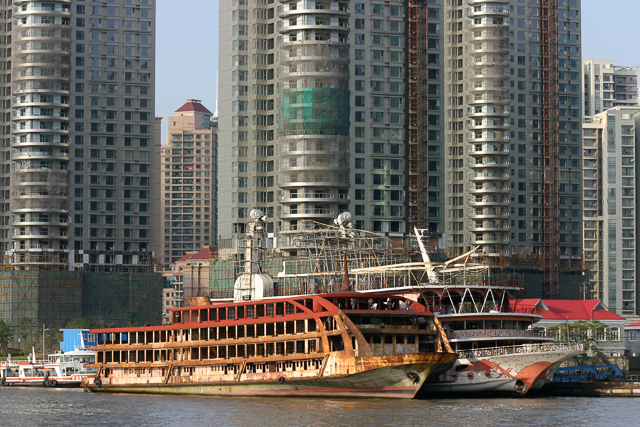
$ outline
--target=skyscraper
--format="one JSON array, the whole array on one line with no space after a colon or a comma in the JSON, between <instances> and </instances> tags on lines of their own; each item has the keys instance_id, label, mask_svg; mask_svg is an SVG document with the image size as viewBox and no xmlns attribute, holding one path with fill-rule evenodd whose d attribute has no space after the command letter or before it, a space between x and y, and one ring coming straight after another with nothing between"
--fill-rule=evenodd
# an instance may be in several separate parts
<instances>
[{"instance_id":1,"label":"skyscraper","mask_svg":"<svg viewBox=\"0 0 640 427\"><path fill-rule=\"evenodd\" d=\"M154 102L155 8L150 0L133 3L122 0L105 4L64 1L14 1L11 62L12 98L10 207L11 213L10 239L4 249L13 252L12 261L16 267L28 269L42 266L41 262L61 266L99 262L98 254L119 254L126 265L129 252L151 251L151 187L154 122Z\"/></svg>"},{"instance_id":2,"label":"skyscraper","mask_svg":"<svg viewBox=\"0 0 640 427\"><path fill-rule=\"evenodd\" d=\"M637 206L637 158L636 153L638 128L640 124L640 107L614 107L599 114L584 118L583 129L584 171L584 254L588 275L587 279L594 298L602 298L610 310L622 315L638 315L638 288L636 279L638 272L638 259L636 254L637 218L636 212Z\"/></svg>"},{"instance_id":3,"label":"skyscraper","mask_svg":"<svg viewBox=\"0 0 640 427\"><path fill-rule=\"evenodd\" d=\"M169 127L166 143L162 148L161 180L162 190L161 203L162 217L161 236L163 253L160 255L166 268L189 252L198 251L206 247L215 246L216 236L216 191L215 183L217 159L216 150L217 122L210 121L213 115L199 100L189 99L185 104L175 111L175 116L168 118Z\"/></svg>"},{"instance_id":4,"label":"skyscraper","mask_svg":"<svg viewBox=\"0 0 640 427\"><path fill-rule=\"evenodd\" d=\"M581 260L581 95L580 6L577 0L543 0L526 4L516 0L429 1L425 2L284 2L280 5L221 1L220 55L221 147L221 217L228 217L229 227L220 227L224 243L233 248L242 238L244 217L256 205L275 217L269 231L280 239L285 230L297 230L305 220L327 221L337 210L349 209L360 227L389 235L409 233L412 225L428 227L431 233L444 233L446 247L459 254L479 245L482 253L495 259L517 253L545 257L546 289L557 288L558 264ZM343 155L349 158L349 182L327 189L328 182L318 171L328 165L321 160L322 150L310 145L327 104L335 111L347 111L342 98L291 97L292 89L322 87L322 78L333 77L331 83L342 86L348 66L349 133L334 125L337 148L347 144L350 152L333 156L332 172L341 171ZM275 124L296 122L296 131ZM254 163L252 152L268 155ZM248 157L233 157L246 152Z\"/></svg>"},{"instance_id":5,"label":"skyscraper","mask_svg":"<svg viewBox=\"0 0 640 427\"><path fill-rule=\"evenodd\" d=\"M477 1L468 2L448 2L445 8L446 39L452 42L445 55L446 129L445 150L448 169L446 183L448 193L447 244L461 252L477 244L489 256L515 253L544 255L548 275L556 277L555 283L546 285L557 288L557 267L559 260L579 260L581 256L581 217L580 148L581 104L580 4L573 0L544 0L530 5L515 1Z\"/></svg>"},{"instance_id":6,"label":"skyscraper","mask_svg":"<svg viewBox=\"0 0 640 427\"><path fill-rule=\"evenodd\" d=\"M328 1L311 4L295 1L285 2L279 7L265 2L254 4L222 1L221 5L220 50L220 200L220 218L221 247L237 248L243 237L245 221L251 208L258 207L272 218L266 226L278 248L294 248L290 236L321 222L328 223L342 211L351 210L359 227L391 235L401 235L409 229L408 190L411 184L409 171L410 139L417 145L418 136L409 130L410 117L418 108L409 102L409 63L415 59L416 45L408 52L409 12L404 2L394 1L383 4ZM436 217L441 214L437 205L442 203L439 171L434 170L429 196L433 198L433 229L443 228ZM433 146L422 145L436 158L441 155L438 111L433 116ZM440 10L428 8L433 48L438 49ZM420 89L438 91L440 86L423 84ZM439 66L439 54L432 57L435 68ZM436 170L442 164L434 160L430 163ZM439 100L428 104L439 108ZM437 69L433 78L440 77Z\"/></svg>"},{"instance_id":7,"label":"skyscraper","mask_svg":"<svg viewBox=\"0 0 640 427\"><path fill-rule=\"evenodd\" d=\"M58 318L79 313L70 305L81 291L47 290L46 271L69 271L143 272L151 270L152 204L151 183L154 169L155 37L155 5L153 0L112 0L102 3L71 0L31 1L17 0L1 4L4 30L2 41L2 105L7 125L3 126L2 145L3 155L2 182L5 199L0 213L1 245L7 263L15 270L43 272L23 275L44 292L51 292L70 304ZM34 309L41 309L36 297L17 311L16 306L2 306L3 316L11 310L31 316ZM22 296L24 283L5 278L3 293Z\"/></svg>"}]
</instances>

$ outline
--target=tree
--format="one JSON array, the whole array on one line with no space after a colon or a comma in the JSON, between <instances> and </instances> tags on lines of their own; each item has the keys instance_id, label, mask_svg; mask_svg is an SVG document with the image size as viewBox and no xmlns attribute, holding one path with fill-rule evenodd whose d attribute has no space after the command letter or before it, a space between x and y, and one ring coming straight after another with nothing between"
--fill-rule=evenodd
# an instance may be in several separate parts
<instances>
[{"instance_id":1,"label":"tree","mask_svg":"<svg viewBox=\"0 0 640 427\"><path fill-rule=\"evenodd\" d=\"M44 352L42 347L43 343L43 333L42 329L38 329L37 335L34 346L36 353L40 356L44 354L45 358L49 354L55 353L55 351L60 350L60 343L63 339L63 332L55 328L51 328L44 331L45 345Z\"/></svg>"},{"instance_id":2,"label":"tree","mask_svg":"<svg viewBox=\"0 0 640 427\"><path fill-rule=\"evenodd\" d=\"M78 318L67 323L66 327L69 329L91 329L96 328L97 324L93 320L86 318Z\"/></svg>"},{"instance_id":3,"label":"tree","mask_svg":"<svg viewBox=\"0 0 640 427\"><path fill-rule=\"evenodd\" d=\"M29 347L26 342L27 338L30 336L35 325L34 319L26 316L23 316L18 322L15 326L16 332L19 338L23 339L20 345L20 351L24 347L28 348Z\"/></svg>"},{"instance_id":4,"label":"tree","mask_svg":"<svg viewBox=\"0 0 640 427\"><path fill-rule=\"evenodd\" d=\"M583 362L594 362L598 357L602 350L599 345L599 341L609 338L607 334L607 328L605 324L596 320L579 320L570 324L565 322L549 329L555 331L556 340L559 341L581 344L585 352L582 356Z\"/></svg>"},{"instance_id":5,"label":"tree","mask_svg":"<svg viewBox=\"0 0 640 427\"><path fill-rule=\"evenodd\" d=\"M8 345L13 339L13 329L11 325L7 323L0 319L0 347L3 351L7 352Z\"/></svg>"}]
</instances>

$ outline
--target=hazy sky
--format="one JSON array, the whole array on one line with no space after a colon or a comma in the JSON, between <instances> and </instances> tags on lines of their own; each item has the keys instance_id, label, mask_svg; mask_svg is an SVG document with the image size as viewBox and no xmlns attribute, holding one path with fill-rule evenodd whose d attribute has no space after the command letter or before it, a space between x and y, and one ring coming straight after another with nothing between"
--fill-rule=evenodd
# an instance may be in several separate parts
<instances>
[{"instance_id":1,"label":"hazy sky","mask_svg":"<svg viewBox=\"0 0 640 427\"><path fill-rule=\"evenodd\" d=\"M213 112L215 108L216 90L216 73L218 61L218 0L157 0L157 29L156 98L156 116L164 117L162 139L164 143L167 126L167 118L189 98L201 99L204 105ZM640 14L640 0L582 0L582 54L584 58L604 59L613 60L616 65L640 65L640 42L636 27Z\"/></svg>"},{"instance_id":2,"label":"hazy sky","mask_svg":"<svg viewBox=\"0 0 640 427\"><path fill-rule=\"evenodd\" d=\"M162 140L164 145L167 128L168 118L190 98L199 99L211 112L215 112L216 88L216 72L218 65L218 0L157 0L156 55L156 117L163 117L163 129Z\"/></svg>"}]
</instances>

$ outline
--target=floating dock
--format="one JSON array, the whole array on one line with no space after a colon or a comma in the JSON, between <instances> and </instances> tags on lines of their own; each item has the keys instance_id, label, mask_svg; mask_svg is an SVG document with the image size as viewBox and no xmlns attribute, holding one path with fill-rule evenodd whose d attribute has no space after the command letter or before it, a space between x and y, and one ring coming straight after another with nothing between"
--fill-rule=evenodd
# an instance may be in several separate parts
<instances>
[{"instance_id":1,"label":"floating dock","mask_svg":"<svg viewBox=\"0 0 640 427\"><path fill-rule=\"evenodd\" d=\"M529 393L538 396L586 397L640 397L640 381L632 382L581 382L561 383L555 382L547 384L540 389Z\"/></svg>"}]
</instances>

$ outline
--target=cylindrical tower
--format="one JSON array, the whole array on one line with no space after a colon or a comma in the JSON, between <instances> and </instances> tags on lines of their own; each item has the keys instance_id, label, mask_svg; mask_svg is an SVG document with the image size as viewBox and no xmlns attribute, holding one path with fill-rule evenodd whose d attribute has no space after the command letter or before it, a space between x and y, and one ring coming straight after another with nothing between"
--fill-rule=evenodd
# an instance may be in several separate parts
<instances>
[{"instance_id":1,"label":"cylindrical tower","mask_svg":"<svg viewBox=\"0 0 640 427\"><path fill-rule=\"evenodd\" d=\"M509 202L509 97L508 93L509 71L509 52L508 1L492 0L493 1L470 0L468 12L469 21L469 62L468 107L468 135L469 203L469 244L480 245L486 254L495 256L507 251L509 243L510 211Z\"/></svg>"},{"instance_id":2,"label":"cylindrical tower","mask_svg":"<svg viewBox=\"0 0 640 427\"><path fill-rule=\"evenodd\" d=\"M278 132L280 205L281 231L280 246L291 246L287 234L296 233L307 227L314 228L310 221L329 222L348 206L349 170L349 119L350 115L349 98L349 1L291 1L281 0L279 29L282 39L279 48L278 102L280 107L278 113Z\"/></svg>"},{"instance_id":3,"label":"cylindrical tower","mask_svg":"<svg viewBox=\"0 0 640 427\"><path fill-rule=\"evenodd\" d=\"M14 10L12 82L12 150L11 191L12 233L14 257L13 262L17 268L26 269L45 264L63 266L68 263L69 193L69 123L71 20L71 0L50 0L46 2L14 0Z\"/></svg>"}]
</instances>

